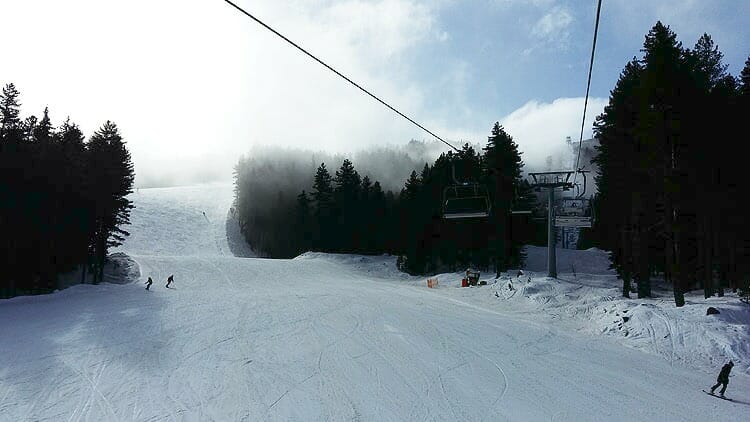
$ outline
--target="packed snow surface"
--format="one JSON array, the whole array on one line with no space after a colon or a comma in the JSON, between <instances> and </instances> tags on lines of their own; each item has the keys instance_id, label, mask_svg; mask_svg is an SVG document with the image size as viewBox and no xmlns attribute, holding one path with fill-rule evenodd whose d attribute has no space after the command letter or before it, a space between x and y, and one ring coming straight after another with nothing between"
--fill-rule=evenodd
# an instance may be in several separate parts
<instances>
[{"instance_id":1,"label":"packed snow surface","mask_svg":"<svg viewBox=\"0 0 750 422\"><path fill-rule=\"evenodd\" d=\"M668 299L620 300L615 277L606 270L606 255L600 251L561 252L558 280L544 278L542 249L531 248L524 276L511 273L497 279L483 274L489 285L460 289L460 274L439 274L437 288L427 289L426 278L406 276L395 269L395 258L308 253L292 260L244 258L252 253L236 244L236 223L231 216L232 185L213 185L183 188L143 189L131 196L136 205L130 239L117 251L129 254L140 266L140 282L125 284L78 285L50 295L0 300L0 420L15 421L188 421L325 420L418 421L551 421L651 420L656 421L744 421L750 409L747 341L748 311L733 297L693 300L682 311L671 307ZM737 363L727 393L735 402L719 400L700 392L712 385L723 362L731 357ZM720 308L722 315L704 316L706 304ZM142 283L149 275L156 281L148 292ZM164 288L167 275L174 274L174 288Z\"/></svg>"}]
</instances>

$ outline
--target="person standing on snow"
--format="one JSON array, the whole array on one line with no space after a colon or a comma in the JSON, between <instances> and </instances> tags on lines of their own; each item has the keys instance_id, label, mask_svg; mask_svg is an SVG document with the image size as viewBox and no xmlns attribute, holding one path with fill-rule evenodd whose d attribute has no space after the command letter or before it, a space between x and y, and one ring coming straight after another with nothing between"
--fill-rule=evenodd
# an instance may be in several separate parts
<instances>
[{"instance_id":1,"label":"person standing on snow","mask_svg":"<svg viewBox=\"0 0 750 422\"><path fill-rule=\"evenodd\" d=\"M167 282L166 287L169 288L171 283L173 282L173 275L170 275L167 280Z\"/></svg>"},{"instance_id":2,"label":"person standing on snow","mask_svg":"<svg viewBox=\"0 0 750 422\"><path fill-rule=\"evenodd\" d=\"M151 278L152 277L148 277L148 279L146 283L146 290L150 290L150 287L153 282Z\"/></svg>"},{"instance_id":3,"label":"person standing on snow","mask_svg":"<svg viewBox=\"0 0 750 422\"><path fill-rule=\"evenodd\" d=\"M721 370L717 378L717 383L710 390L711 394L713 394L715 389L720 385L724 384L720 392L720 396L723 397L729 381L729 374L734 365L732 361L728 362L730 363L724 365Z\"/></svg>"}]
</instances>

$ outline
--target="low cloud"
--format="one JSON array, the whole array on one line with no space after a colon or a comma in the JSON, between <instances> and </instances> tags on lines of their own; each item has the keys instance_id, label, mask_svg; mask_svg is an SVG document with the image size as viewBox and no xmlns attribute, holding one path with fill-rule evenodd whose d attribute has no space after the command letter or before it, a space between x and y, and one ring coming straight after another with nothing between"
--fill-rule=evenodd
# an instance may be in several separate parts
<instances>
[{"instance_id":1,"label":"low cloud","mask_svg":"<svg viewBox=\"0 0 750 422\"><path fill-rule=\"evenodd\" d=\"M575 143L579 140L584 98L559 98L550 103L544 103L536 101L530 101L501 120L501 124L519 146L527 171L543 169L547 166L547 157L558 157L567 151L566 137L570 136ZM584 139L592 138L592 125L597 115L601 114L608 100L601 98L590 98L589 102L584 130ZM568 163L559 163L557 158L552 163L564 165Z\"/></svg>"},{"instance_id":2,"label":"low cloud","mask_svg":"<svg viewBox=\"0 0 750 422\"><path fill-rule=\"evenodd\" d=\"M324 160L332 171L338 168L345 157L351 158L360 173L381 181L386 188L398 190L413 169L419 170L426 163L432 163L441 154L450 149L440 142L428 138L426 142L392 138L378 146L364 146L353 137L353 145L362 145L347 150L326 148L323 142L312 142L306 146L294 146L293 142L282 139L277 143L259 143L243 151L247 157L289 161L305 167L305 175L310 178L315 168ZM547 168L552 156L552 167L571 167L566 137L570 137L574 143L579 140L584 98L559 98L549 103L530 101L498 121L514 139L522 153L526 171L540 171ZM134 154L139 187L184 185L202 182L230 180L239 155L231 152L214 152L197 155L181 154L168 158ZM483 147L490 132L474 133L465 138L447 128L442 132L458 147L467 142L477 148ZM591 139L594 119L603 111L608 99L590 98L583 139ZM320 145L320 152L311 151L316 145Z\"/></svg>"},{"instance_id":3,"label":"low cloud","mask_svg":"<svg viewBox=\"0 0 750 422\"><path fill-rule=\"evenodd\" d=\"M14 82L21 91L24 115L41 113L47 103L56 123L68 115L89 135L108 119L117 122L132 154L136 169L136 186L190 183L195 180L227 179L238 157L253 145L268 144L318 148L340 153L384 143L401 143L424 136L419 130L223 2L197 2L136 0L103 4L92 0L50 1L42 15L35 13L33 2L14 2L6 12L14 18L3 24L2 31L26 42L8 44L4 55L15 58L0 70L0 83ZM405 79L413 51L428 43L446 41L450 35L436 24L437 12L434 4L410 0L344 1L312 0L289 2L239 0L238 4L363 86L422 123L430 120L431 112L423 84ZM36 54L27 45L44 45L46 54ZM171 13L179 7L179 18ZM52 73L49 63L57 63Z\"/></svg>"}]
</instances>

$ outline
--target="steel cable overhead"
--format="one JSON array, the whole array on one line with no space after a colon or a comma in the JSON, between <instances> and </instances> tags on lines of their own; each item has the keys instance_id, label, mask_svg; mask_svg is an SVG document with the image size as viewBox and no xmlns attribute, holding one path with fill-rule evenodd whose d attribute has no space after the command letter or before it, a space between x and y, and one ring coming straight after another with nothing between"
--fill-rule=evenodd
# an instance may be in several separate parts
<instances>
[{"instance_id":1,"label":"steel cable overhead","mask_svg":"<svg viewBox=\"0 0 750 422\"><path fill-rule=\"evenodd\" d=\"M597 37L600 18L600 13L602 0L598 0L594 33L590 62L585 100L579 141L579 145L575 167L572 169L577 172L574 175L573 184L575 184L578 169L585 124L585 120L590 89L590 85L594 60Z\"/></svg>"},{"instance_id":2,"label":"steel cable overhead","mask_svg":"<svg viewBox=\"0 0 750 422\"><path fill-rule=\"evenodd\" d=\"M227 3L243 14L250 18L259 24L284 40L311 58L331 71L371 97L396 113L413 124L442 142L458 152L462 151L457 148L420 124L381 99L332 67L294 42L239 6L230 0L223 0Z\"/></svg>"}]
</instances>

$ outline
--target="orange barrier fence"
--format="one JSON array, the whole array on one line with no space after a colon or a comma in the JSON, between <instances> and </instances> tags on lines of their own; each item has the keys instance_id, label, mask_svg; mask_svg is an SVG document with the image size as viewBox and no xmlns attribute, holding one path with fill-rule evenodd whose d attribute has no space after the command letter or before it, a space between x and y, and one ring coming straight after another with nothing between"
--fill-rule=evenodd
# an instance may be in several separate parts
<instances>
[{"instance_id":1,"label":"orange barrier fence","mask_svg":"<svg viewBox=\"0 0 750 422\"><path fill-rule=\"evenodd\" d=\"M438 285L438 279L436 278L431 278L427 279L427 287L430 288L436 288Z\"/></svg>"}]
</instances>

